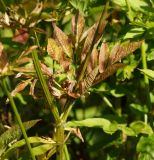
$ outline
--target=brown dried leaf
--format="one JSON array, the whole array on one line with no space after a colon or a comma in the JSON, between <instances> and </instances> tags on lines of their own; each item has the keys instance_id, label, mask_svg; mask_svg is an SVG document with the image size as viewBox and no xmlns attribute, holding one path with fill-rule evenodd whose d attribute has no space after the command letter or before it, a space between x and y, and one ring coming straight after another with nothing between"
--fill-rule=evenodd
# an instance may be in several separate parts
<instances>
[{"instance_id":1,"label":"brown dried leaf","mask_svg":"<svg viewBox=\"0 0 154 160\"><path fill-rule=\"evenodd\" d=\"M65 128L65 130L69 131L73 134L75 134L83 143L84 141L84 140L81 133L79 128Z\"/></svg>"},{"instance_id":2,"label":"brown dried leaf","mask_svg":"<svg viewBox=\"0 0 154 160\"><path fill-rule=\"evenodd\" d=\"M81 54L81 61L84 61L85 58L88 52L89 53L91 48L91 44L92 45L96 30L97 30L98 23L96 23L90 28L92 29L90 29L85 41Z\"/></svg>"},{"instance_id":3,"label":"brown dried leaf","mask_svg":"<svg viewBox=\"0 0 154 160\"><path fill-rule=\"evenodd\" d=\"M99 57L99 72L102 73L103 73L105 69L107 66L109 55L109 49L107 43L102 43L100 50Z\"/></svg>"},{"instance_id":4,"label":"brown dried leaf","mask_svg":"<svg viewBox=\"0 0 154 160\"><path fill-rule=\"evenodd\" d=\"M72 45L70 40L66 34L58 27L57 28L56 24L53 23L54 31L55 36L56 38L63 50L66 54L68 57L72 58L73 50L72 49Z\"/></svg>"},{"instance_id":5,"label":"brown dried leaf","mask_svg":"<svg viewBox=\"0 0 154 160\"><path fill-rule=\"evenodd\" d=\"M26 86L28 86L31 80L29 79L27 80L22 82L18 84L12 92L11 91L11 96L14 96L18 93L25 89Z\"/></svg>"},{"instance_id":6,"label":"brown dried leaf","mask_svg":"<svg viewBox=\"0 0 154 160\"><path fill-rule=\"evenodd\" d=\"M29 34L27 29L26 28L22 28L18 30L17 30L13 38L12 37L12 41L19 43L24 44L28 41L29 37Z\"/></svg>"},{"instance_id":7,"label":"brown dried leaf","mask_svg":"<svg viewBox=\"0 0 154 160\"><path fill-rule=\"evenodd\" d=\"M113 49L113 54L111 54L109 60L109 64L112 64L117 62L118 61L119 61L130 54L131 53L135 51L136 49L140 47L143 41L138 41L134 42L131 42L126 44L122 46L119 46L117 43Z\"/></svg>"},{"instance_id":8,"label":"brown dried leaf","mask_svg":"<svg viewBox=\"0 0 154 160\"><path fill-rule=\"evenodd\" d=\"M85 20L83 16L78 12L72 19L72 28L73 36L76 37L76 43L78 43L82 34L83 30L84 30Z\"/></svg>"},{"instance_id":9,"label":"brown dried leaf","mask_svg":"<svg viewBox=\"0 0 154 160\"><path fill-rule=\"evenodd\" d=\"M24 57L16 60L16 64L20 65L23 64L27 63L31 61L31 58L27 57Z\"/></svg>"},{"instance_id":10,"label":"brown dried leaf","mask_svg":"<svg viewBox=\"0 0 154 160\"><path fill-rule=\"evenodd\" d=\"M117 64L112 64L112 65L107 67L105 71L97 76L94 82L94 85L104 80L113 74L120 68L121 68L125 66L125 64L119 63L115 63Z\"/></svg>"},{"instance_id":11,"label":"brown dried leaf","mask_svg":"<svg viewBox=\"0 0 154 160\"><path fill-rule=\"evenodd\" d=\"M97 67L89 73L80 83L80 90L81 94L84 94L92 85L98 73L98 67Z\"/></svg>"}]
</instances>

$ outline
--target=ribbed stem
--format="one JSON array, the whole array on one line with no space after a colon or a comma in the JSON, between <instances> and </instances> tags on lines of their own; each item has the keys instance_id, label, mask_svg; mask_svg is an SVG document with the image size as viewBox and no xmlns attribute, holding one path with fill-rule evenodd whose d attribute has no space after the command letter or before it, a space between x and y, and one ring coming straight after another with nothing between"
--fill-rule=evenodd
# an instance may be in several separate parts
<instances>
[{"instance_id":1,"label":"ribbed stem","mask_svg":"<svg viewBox=\"0 0 154 160\"><path fill-rule=\"evenodd\" d=\"M53 102L54 98L51 94L49 90L45 80L42 73L40 63L39 65L39 61L38 56L36 51L33 51L32 54L34 66L38 77L44 92L45 96L50 108L51 112L53 115L56 123L59 123L60 119L59 117L59 113L57 108L56 106Z\"/></svg>"},{"instance_id":2,"label":"ribbed stem","mask_svg":"<svg viewBox=\"0 0 154 160\"><path fill-rule=\"evenodd\" d=\"M37 160L36 159L33 153L31 146L29 142L28 137L27 135L24 127L19 113L16 106L14 101L13 98L8 90L5 79L3 78L2 82L4 90L7 95L8 98L13 111L17 120L21 130L24 138L26 142L26 144L29 150L31 156L33 160Z\"/></svg>"},{"instance_id":3,"label":"ribbed stem","mask_svg":"<svg viewBox=\"0 0 154 160\"><path fill-rule=\"evenodd\" d=\"M149 80L147 76L145 74L144 76L145 89L146 95L146 104L149 110L149 120L152 127L153 125L153 119L151 115L152 103L151 102L149 88ZM143 69L147 69L148 67L147 66L146 55L145 42L143 42L141 46L141 51L142 63ZM145 115L145 123L149 122L148 121L148 117L146 113Z\"/></svg>"}]
</instances>

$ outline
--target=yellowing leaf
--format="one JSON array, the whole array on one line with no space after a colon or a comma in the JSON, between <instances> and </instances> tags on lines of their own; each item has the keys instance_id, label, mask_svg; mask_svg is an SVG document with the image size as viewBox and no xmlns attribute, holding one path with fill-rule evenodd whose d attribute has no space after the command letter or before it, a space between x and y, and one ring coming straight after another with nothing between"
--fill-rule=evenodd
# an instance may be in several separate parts
<instances>
[{"instance_id":1,"label":"yellowing leaf","mask_svg":"<svg viewBox=\"0 0 154 160\"><path fill-rule=\"evenodd\" d=\"M66 53L68 57L72 58L73 50L72 51L72 46L71 42L68 37L60 28L56 26L57 25L53 23L54 31L55 36L58 42L62 48L65 53Z\"/></svg>"},{"instance_id":2,"label":"yellowing leaf","mask_svg":"<svg viewBox=\"0 0 154 160\"><path fill-rule=\"evenodd\" d=\"M141 73L142 73L147 76L150 80L154 81L154 71L149 69L140 69Z\"/></svg>"},{"instance_id":3,"label":"yellowing leaf","mask_svg":"<svg viewBox=\"0 0 154 160\"><path fill-rule=\"evenodd\" d=\"M59 64L63 56L63 50L62 49L54 39L50 38L49 37L47 47L47 51L53 60L56 60Z\"/></svg>"}]
</instances>

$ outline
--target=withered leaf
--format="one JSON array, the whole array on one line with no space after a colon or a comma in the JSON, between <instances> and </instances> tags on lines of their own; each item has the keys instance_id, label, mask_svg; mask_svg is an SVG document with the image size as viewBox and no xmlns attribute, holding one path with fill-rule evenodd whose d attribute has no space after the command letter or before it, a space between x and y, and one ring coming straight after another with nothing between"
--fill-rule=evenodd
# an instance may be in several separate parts
<instances>
[{"instance_id":1,"label":"withered leaf","mask_svg":"<svg viewBox=\"0 0 154 160\"><path fill-rule=\"evenodd\" d=\"M120 68L124 67L126 65L121 63L115 63L117 64L113 64L109 66L108 66L104 72L100 74L95 78L94 85L104 80L113 74Z\"/></svg>"},{"instance_id":2,"label":"withered leaf","mask_svg":"<svg viewBox=\"0 0 154 160\"><path fill-rule=\"evenodd\" d=\"M90 29L85 41L81 54L81 61L84 61L85 58L88 52L89 53L91 48L91 44L92 45L96 30L97 30L98 23L96 23L90 28L92 29Z\"/></svg>"},{"instance_id":3,"label":"withered leaf","mask_svg":"<svg viewBox=\"0 0 154 160\"><path fill-rule=\"evenodd\" d=\"M80 86L80 90L81 94L84 94L92 85L98 73L98 67L97 67L93 70L81 81Z\"/></svg>"},{"instance_id":4,"label":"withered leaf","mask_svg":"<svg viewBox=\"0 0 154 160\"><path fill-rule=\"evenodd\" d=\"M26 28L22 28L18 30L17 30L13 38L12 37L12 41L19 43L24 44L28 41L29 37L29 34L27 29Z\"/></svg>"},{"instance_id":5,"label":"withered leaf","mask_svg":"<svg viewBox=\"0 0 154 160\"><path fill-rule=\"evenodd\" d=\"M27 80L26 80L18 84L12 92L11 91L11 96L14 96L18 93L25 89L26 86L28 86L31 80L29 79Z\"/></svg>"},{"instance_id":6,"label":"withered leaf","mask_svg":"<svg viewBox=\"0 0 154 160\"><path fill-rule=\"evenodd\" d=\"M107 66L109 55L109 49L107 43L102 43L100 50L99 57L99 72L102 73L103 73L105 69Z\"/></svg>"},{"instance_id":7,"label":"withered leaf","mask_svg":"<svg viewBox=\"0 0 154 160\"><path fill-rule=\"evenodd\" d=\"M57 27L55 23L53 23L54 31L55 36L60 45L65 53L66 53L68 57L72 58L72 52L73 54L72 46L71 42L67 35L58 27Z\"/></svg>"},{"instance_id":8,"label":"withered leaf","mask_svg":"<svg viewBox=\"0 0 154 160\"><path fill-rule=\"evenodd\" d=\"M82 34L83 30L84 30L85 20L83 16L78 12L72 19L72 29L73 35L76 39L76 43L78 43Z\"/></svg>"},{"instance_id":9,"label":"withered leaf","mask_svg":"<svg viewBox=\"0 0 154 160\"><path fill-rule=\"evenodd\" d=\"M69 131L73 134L75 134L83 143L84 141L84 140L81 133L79 128L65 128L65 130Z\"/></svg>"},{"instance_id":10,"label":"withered leaf","mask_svg":"<svg viewBox=\"0 0 154 160\"><path fill-rule=\"evenodd\" d=\"M53 60L56 60L59 64L61 60L62 60L63 56L63 50L62 49L54 39L50 38L49 37L47 47L47 51Z\"/></svg>"},{"instance_id":11,"label":"withered leaf","mask_svg":"<svg viewBox=\"0 0 154 160\"><path fill-rule=\"evenodd\" d=\"M119 61L130 54L131 53L135 51L136 49L140 47L143 41L138 41L134 42L131 42L126 44L122 46L117 45L119 44L114 45L116 46L112 48L115 50L111 51L114 53L112 55L111 53L109 60L109 64L112 64L117 62L118 61Z\"/></svg>"}]
</instances>

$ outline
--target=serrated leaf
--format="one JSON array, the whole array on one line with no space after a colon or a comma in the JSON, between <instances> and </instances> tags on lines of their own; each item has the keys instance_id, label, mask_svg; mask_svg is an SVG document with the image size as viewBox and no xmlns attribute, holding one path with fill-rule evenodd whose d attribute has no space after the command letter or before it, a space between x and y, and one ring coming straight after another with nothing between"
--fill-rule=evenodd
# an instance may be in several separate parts
<instances>
[{"instance_id":1,"label":"serrated leaf","mask_svg":"<svg viewBox=\"0 0 154 160\"><path fill-rule=\"evenodd\" d=\"M19 125L16 125L12 127L6 131L1 135L0 136L0 149L2 148L6 148L7 145L14 140L17 140L21 137L22 133L20 128ZM40 121L41 120L30 120L32 121L28 121L23 123L25 130L27 130L34 126L36 123Z\"/></svg>"},{"instance_id":2,"label":"serrated leaf","mask_svg":"<svg viewBox=\"0 0 154 160\"><path fill-rule=\"evenodd\" d=\"M105 71L97 76L94 82L94 84L96 84L104 80L116 72L119 68L123 68L125 65L121 63L116 63L118 64L112 64L111 66L107 67Z\"/></svg>"},{"instance_id":3,"label":"serrated leaf","mask_svg":"<svg viewBox=\"0 0 154 160\"><path fill-rule=\"evenodd\" d=\"M111 54L109 58L109 64L111 64L115 63L119 61L130 54L131 53L135 51L136 49L140 47L143 41L139 41L135 42L131 42L126 44L122 46L121 45L116 47L119 47L117 48L119 49L115 48L116 52L114 51L113 53L115 54Z\"/></svg>"},{"instance_id":4,"label":"serrated leaf","mask_svg":"<svg viewBox=\"0 0 154 160\"><path fill-rule=\"evenodd\" d=\"M149 69L139 69L141 72L142 73L147 76L150 80L154 81L154 71Z\"/></svg>"},{"instance_id":5,"label":"serrated leaf","mask_svg":"<svg viewBox=\"0 0 154 160\"><path fill-rule=\"evenodd\" d=\"M98 67L97 67L89 73L81 82L81 94L84 94L88 89L89 88L91 87L94 81L96 76L97 76L98 72Z\"/></svg>"},{"instance_id":6,"label":"serrated leaf","mask_svg":"<svg viewBox=\"0 0 154 160\"><path fill-rule=\"evenodd\" d=\"M135 121L130 124L130 128L134 130L136 134L142 133L150 135L153 134L153 131L151 127L149 126L151 125L146 124L142 121Z\"/></svg>"},{"instance_id":7,"label":"serrated leaf","mask_svg":"<svg viewBox=\"0 0 154 160\"><path fill-rule=\"evenodd\" d=\"M100 50L99 57L99 72L102 73L103 73L107 66L109 56L109 52L107 51L109 51L107 43L102 43Z\"/></svg>"},{"instance_id":8,"label":"serrated leaf","mask_svg":"<svg viewBox=\"0 0 154 160\"><path fill-rule=\"evenodd\" d=\"M72 56L73 53L72 46L71 42L68 37L60 28L56 26L57 25L53 23L54 31L55 36L58 42L62 48L65 53L66 53L68 57L72 58L73 54Z\"/></svg>"},{"instance_id":9,"label":"serrated leaf","mask_svg":"<svg viewBox=\"0 0 154 160\"><path fill-rule=\"evenodd\" d=\"M73 36L75 37L76 41L77 45L80 40L80 38L84 29L85 21L83 16L78 12L72 19L72 28Z\"/></svg>"}]
</instances>

